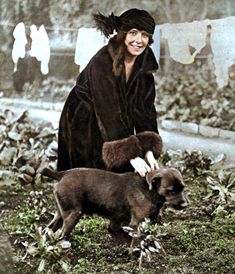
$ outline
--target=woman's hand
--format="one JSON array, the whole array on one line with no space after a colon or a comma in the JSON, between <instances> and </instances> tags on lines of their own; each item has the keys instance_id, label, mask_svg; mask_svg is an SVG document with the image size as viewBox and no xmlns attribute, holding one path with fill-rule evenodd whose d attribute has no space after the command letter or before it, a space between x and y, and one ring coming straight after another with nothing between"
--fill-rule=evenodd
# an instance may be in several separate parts
<instances>
[{"instance_id":1,"label":"woman's hand","mask_svg":"<svg viewBox=\"0 0 235 274\"><path fill-rule=\"evenodd\" d=\"M145 162L145 160L140 157L136 157L136 158L130 160L131 165L134 167L135 171L139 173L140 175L140 176L144 177L148 171L149 173L151 170L150 166Z\"/></svg>"},{"instance_id":2,"label":"woman's hand","mask_svg":"<svg viewBox=\"0 0 235 274\"><path fill-rule=\"evenodd\" d=\"M148 151L145 155L145 158L151 169L151 170L155 170L159 169L159 166L156 159L155 159L152 151Z\"/></svg>"}]
</instances>

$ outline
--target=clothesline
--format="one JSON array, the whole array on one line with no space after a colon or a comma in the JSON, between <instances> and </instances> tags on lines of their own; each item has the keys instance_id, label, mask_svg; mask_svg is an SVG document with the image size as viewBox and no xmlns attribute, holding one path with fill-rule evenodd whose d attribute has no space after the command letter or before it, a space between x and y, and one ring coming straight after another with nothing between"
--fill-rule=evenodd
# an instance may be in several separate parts
<instances>
[{"instance_id":1,"label":"clothesline","mask_svg":"<svg viewBox=\"0 0 235 274\"><path fill-rule=\"evenodd\" d=\"M47 30L58 31L64 31L77 32L79 28L80 27L76 28L69 28L61 27L63 28L59 27L58 28L56 27L57 28L53 27L47 27L46 25L45 29ZM10 27L15 28L15 27L17 24L2 22L0 22L1 27L2 26L6 26ZM29 25L25 25L26 28L30 29L30 26Z\"/></svg>"},{"instance_id":2,"label":"clothesline","mask_svg":"<svg viewBox=\"0 0 235 274\"><path fill-rule=\"evenodd\" d=\"M75 55L75 53L66 53L62 51L63 52L59 52L55 50L56 51L52 51L51 54L53 56L59 56L74 57ZM210 58L211 60L212 56L210 55L198 55L200 56L195 56L195 59L208 59ZM160 59L173 59L169 56L171 55L160 55ZM8 49L3 52L10 52L12 51Z\"/></svg>"},{"instance_id":3,"label":"clothesline","mask_svg":"<svg viewBox=\"0 0 235 274\"><path fill-rule=\"evenodd\" d=\"M79 28L83 27L83 26L75 28L76 27L60 27L58 28L45 26L46 31L47 30L58 31L58 30L62 31L66 31L77 32ZM16 23L9 23L1 21L0 20L0 25L4 26L8 26L13 28L18 24ZM180 22L178 23L166 23L158 25L155 26L158 27L162 27L164 25L169 24L173 24L171 25L185 23L187 22ZM198 22L209 21L213 22L220 20L220 19L205 19ZM30 29L30 27L29 25L25 25L25 27ZM222 19L224 18L220 18Z\"/></svg>"}]
</instances>

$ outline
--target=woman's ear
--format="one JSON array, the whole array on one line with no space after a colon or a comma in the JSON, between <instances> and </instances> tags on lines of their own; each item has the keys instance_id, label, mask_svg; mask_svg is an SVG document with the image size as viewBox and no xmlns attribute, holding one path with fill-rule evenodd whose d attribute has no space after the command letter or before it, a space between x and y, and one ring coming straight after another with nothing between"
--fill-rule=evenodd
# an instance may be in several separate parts
<instances>
[{"instance_id":1,"label":"woman's ear","mask_svg":"<svg viewBox=\"0 0 235 274\"><path fill-rule=\"evenodd\" d=\"M152 190L152 187L155 182L159 182L159 181L162 177L162 175L160 171L158 170L153 170L155 171L151 171L146 174L146 180L149 186L149 190Z\"/></svg>"}]
</instances>

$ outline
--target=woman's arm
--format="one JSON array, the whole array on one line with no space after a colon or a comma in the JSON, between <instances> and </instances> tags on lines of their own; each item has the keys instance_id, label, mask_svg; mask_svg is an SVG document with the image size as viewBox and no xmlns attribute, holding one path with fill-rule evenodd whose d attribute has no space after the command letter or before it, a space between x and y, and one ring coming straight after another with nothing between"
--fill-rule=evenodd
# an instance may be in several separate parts
<instances>
[{"instance_id":1,"label":"woman's arm","mask_svg":"<svg viewBox=\"0 0 235 274\"><path fill-rule=\"evenodd\" d=\"M137 101L137 104L133 110L134 113L133 118L134 116L134 121L136 132L151 131L158 133L157 116L157 115L154 102L155 102L155 87L154 78L152 74L153 73L146 73L142 75L141 74L140 80L139 78L140 83Z\"/></svg>"}]
</instances>

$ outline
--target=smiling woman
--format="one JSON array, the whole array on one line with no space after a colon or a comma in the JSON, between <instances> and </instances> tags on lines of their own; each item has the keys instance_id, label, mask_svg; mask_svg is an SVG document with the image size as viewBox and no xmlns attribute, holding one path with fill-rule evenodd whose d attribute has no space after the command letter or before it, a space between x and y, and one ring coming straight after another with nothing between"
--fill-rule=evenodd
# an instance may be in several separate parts
<instances>
[{"instance_id":1,"label":"smiling woman","mask_svg":"<svg viewBox=\"0 0 235 274\"><path fill-rule=\"evenodd\" d=\"M149 35L147 32L138 30L139 29L131 29L131 30L127 32L126 37L124 42L126 46L125 58L124 62L125 66L126 77L126 81L128 81L135 61L138 55L139 56L145 50L148 44L149 40Z\"/></svg>"},{"instance_id":2,"label":"smiling woman","mask_svg":"<svg viewBox=\"0 0 235 274\"><path fill-rule=\"evenodd\" d=\"M116 172L137 171L142 177L149 171L157 168L157 161L162 149L162 142L158 132L154 102L155 96L155 85L152 73L159 67L149 45L153 42L152 37L155 27L155 22L153 18L147 11L136 9L130 9L118 16L113 15L107 16L100 14L94 15L97 28L108 38L116 31L116 35L109 39L108 44L99 50L80 74L74 87L67 99L62 112L59 126L58 155L58 170L65 170L76 167L92 167L111 170Z\"/></svg>"}]
</instances>

